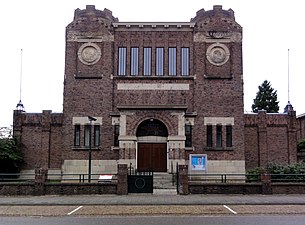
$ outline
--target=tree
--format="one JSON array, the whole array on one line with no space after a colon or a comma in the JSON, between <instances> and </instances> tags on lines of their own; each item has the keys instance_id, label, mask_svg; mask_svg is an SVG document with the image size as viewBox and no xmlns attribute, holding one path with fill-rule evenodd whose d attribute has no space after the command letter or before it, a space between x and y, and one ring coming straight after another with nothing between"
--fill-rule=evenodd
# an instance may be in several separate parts
<instances>
[{"instance_id":1,"label":"tree","mask_svg":"<svg viewBox=\"0 0 305 225\"><path fill-rule=\"evenodd\" d=\"M259 90L256 95L256 97L252 106L252 110L257 113L260 110L265 110L269 113L278 113L279 109L279 107L277 99L277 91L272 88L270 82L266 80L262 83L262 85L258 87L260 89Z\"/></svg>"},{"instance_id":2,"label":"tree","mask_svg":"<svg viewBox=\"0 0 305 225\"><path fill-rule=\"evenodd\" d=\"M300 151L305 150L305 139L303 139L299 141L297 145L297 150Z\"/></svg>"},{"instance_id":3,"label":"tree","mask_svg":"<svg viewBox=\"0 0 305 225\"><path fill-rule=\"evenodd\" d=\"M23 158L21 152L20 147L17 141L13 136L12 138L12 133L10 128L6 128L2 127L0 129L0 173L12 173L19 172L19 167L22 162L23 162Z\"/></svg>"}]
</instances>

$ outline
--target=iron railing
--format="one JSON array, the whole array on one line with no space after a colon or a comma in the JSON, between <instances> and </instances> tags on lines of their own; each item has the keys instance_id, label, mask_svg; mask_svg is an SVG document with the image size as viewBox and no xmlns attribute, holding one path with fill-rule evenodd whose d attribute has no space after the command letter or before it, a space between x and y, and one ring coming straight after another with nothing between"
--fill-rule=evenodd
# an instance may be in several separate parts
<instances>
[{"instance_id":1,"label":"iron railing","mask_svg":"<svg viewBox=\"0 0 305 225\"><path fill-rule=\"evenodd\" d=\"M188 178L190 184L211 183L243 183L247 181L247 175L245 174L201 174L198 173L194 174L190 174Z\"/></svg>"},{"instance_id":2,"label":"iron railing","mask_svg":"<svg viewBox=\"0 0 305 225\"><path fill-rule=\"evenodd\" d=\"M194 174L190 174L189 176L189 180L190 184L201 183L246 183L257 182L261 182L261 175L259 174L219 174L199 173L201 174L198 173ZM265 174L265 176L269 176L270 182L290 182L288 183L297 182L305 182L305 174Z\"/></svg>"},{"instance_id":3,"label":"iron railing","mask_svg":"<svg viewBox=\"0 0 305 225\"><path fill-rule=\"evenodd\" d=\"M47 176L47 182L50 183L64 183L62 182L70 183L68 182L75 183L88 183L89 179L88 180L89 176L88 174L82 174L62 173L48 173ZM35 173L28 173L24 174L20 173L0 173L0 182L18 182L22 183L27 182L35 182ZM91 174L91 183L116 183L117 181L117 175L115 174Z\"/></svg>"}]
</instances>

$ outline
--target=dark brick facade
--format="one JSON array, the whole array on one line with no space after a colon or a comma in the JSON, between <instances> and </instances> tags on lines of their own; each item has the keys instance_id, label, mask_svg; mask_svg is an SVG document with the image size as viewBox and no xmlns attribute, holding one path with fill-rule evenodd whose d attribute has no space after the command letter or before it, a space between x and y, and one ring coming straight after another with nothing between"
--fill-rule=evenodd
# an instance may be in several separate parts
<instances>
[{"instance_id":1,"label":"dark brick facade","mask_svg":"<svg viewBox=\"0 0 305 225\"><path fill-rule=\"evenodd\" d=\"M41 113L24 113L20 111L16 110L14 113L14 136L18 138L21 143L22 150L25 163L24 162L23 169L33 169L42 167L45 168L60 168L62 164L62 158L61 154L62 144L62 125L63 115L60 113L53 113L49 110L45 110Z\"/></svg>"},{"instance_id":2,"label":"dark brick facade","mask_svg":"<svg viewBox=\"0 0 305 225\"><path fill-rule=\"evenodd\" d=\"M257 114L245 114L245 147L246 169L253 169L257 167L265 167L268 163L287 164L292 164L297 162L297 150L296 152L297 134L299 132L297 128L297 123L295 111L290 111L286 114L267 114L266 111L261 111Z\"/></svg>"},{"instance_id":3,"label":"dark brick facade","mask_svg":"<svg viewBox=\"0 0 305 225\"><path fill-rule=\"evenodd\" d=\"M245 162L246 169L264 165L269 162L292 163L297 161L295 148L297 139L296 117L294 111L289 114L267 115L263 113L244 116L243 91L242 44L242 28L236 21L232 10L223 10L221 6L214 6L213 10L206 11L202 9L188 22L179 23L137 22L131 23L119 22L108 9L98 10L93 6L87 6L85 10L75 9L74 19L66 28L66 45L63 114L53 114L49 111L45 111L41 114L32 114L14 111L14 134L19 137L23 145L26 164L24 168L34 168L38 167L59 168L68 160L88 160L88 147L85 142L85 129L90 123L87 116L94 116L97 120L90 125L99 125L99 146L92 146L92 159L125 163L137 163L137 144L141 142L167 142L167 161L168 171L171 163L187 164L188 154L203 153L208 155L208 160L220 162L238 161ZM157 120L164 124L168 134L166 138L150 135L145 139L136 135L141 122ZM138 48L137 61L138 75L131 75L132 62L131 48ZM162 65L163 75L156 75L157 48L163 48ZM175 48L175 75L170 74L169 48ZM185 147L185 125L192 125L191 147ZM151 48L149 59L150 75L144 75L143 71L148 68L144 63L145 59L144 54L145 48ZM228 138L226 129L228 125L232 126L232 146L226 145ZM207 144L207 126L212 126L212 147ZM75 144L75 125L80 126L80 144ZM115 125L119 126L119 145L115 147ZM245 171L240 169L226 171L224 166L224 172L239 173ZM126 49L125 60L119 53L120 48ZM120 66L125 66L124 76L118 73ZM182 66L188 66L187 74L182 75ZM188 48L188 54L183 56L182 48ZM216 126L221 126L221 136L216 131ZM187 63L181 61L185 56ZM216 137L220 138L217 145Z\"/></svg>"}]
</instances>

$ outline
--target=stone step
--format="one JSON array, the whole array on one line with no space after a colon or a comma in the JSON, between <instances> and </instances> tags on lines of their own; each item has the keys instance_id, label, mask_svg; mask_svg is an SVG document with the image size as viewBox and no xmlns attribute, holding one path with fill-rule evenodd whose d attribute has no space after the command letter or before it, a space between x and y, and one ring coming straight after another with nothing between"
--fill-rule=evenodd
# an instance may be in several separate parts
<instances>
[{"instance_id":1,"label":"stone step","mask_svg":"<svg viewBox=\"0 0 305 225\"><path fill-rule=\"evenodd\" d=\"M175 188L176 184L174 177L175 174L163 173L154 173L153 183L154 189L171 189Z\"/></svg>"},{"instance_id":2,"label":"stone step","mask_svg":"<svg viewBox=\"0 0 305 225\"><path fill-rule=\"evenodd\" d=\"M158 195L177 195L177 190L175 189L170 188L168 189L155 189L153 190L153 194Z\"/></svg>"}]
</instances>

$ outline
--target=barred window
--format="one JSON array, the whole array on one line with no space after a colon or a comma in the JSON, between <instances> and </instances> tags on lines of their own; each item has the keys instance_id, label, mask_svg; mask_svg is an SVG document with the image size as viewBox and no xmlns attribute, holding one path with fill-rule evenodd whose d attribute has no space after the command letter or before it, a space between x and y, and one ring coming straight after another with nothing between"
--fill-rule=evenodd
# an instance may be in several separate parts
<instances>
[{"instance_id":1,"label":"barred window","mask_svg":"<svg viewBox=\"0 0 305 225\"><path fill-rule=\"evenodd\" d=\"M119 55L118 60L118 75L126 75L126 54L127 50L126 47L121 47L119 48L118 57Z\"/></svg>"}]
</instances>

